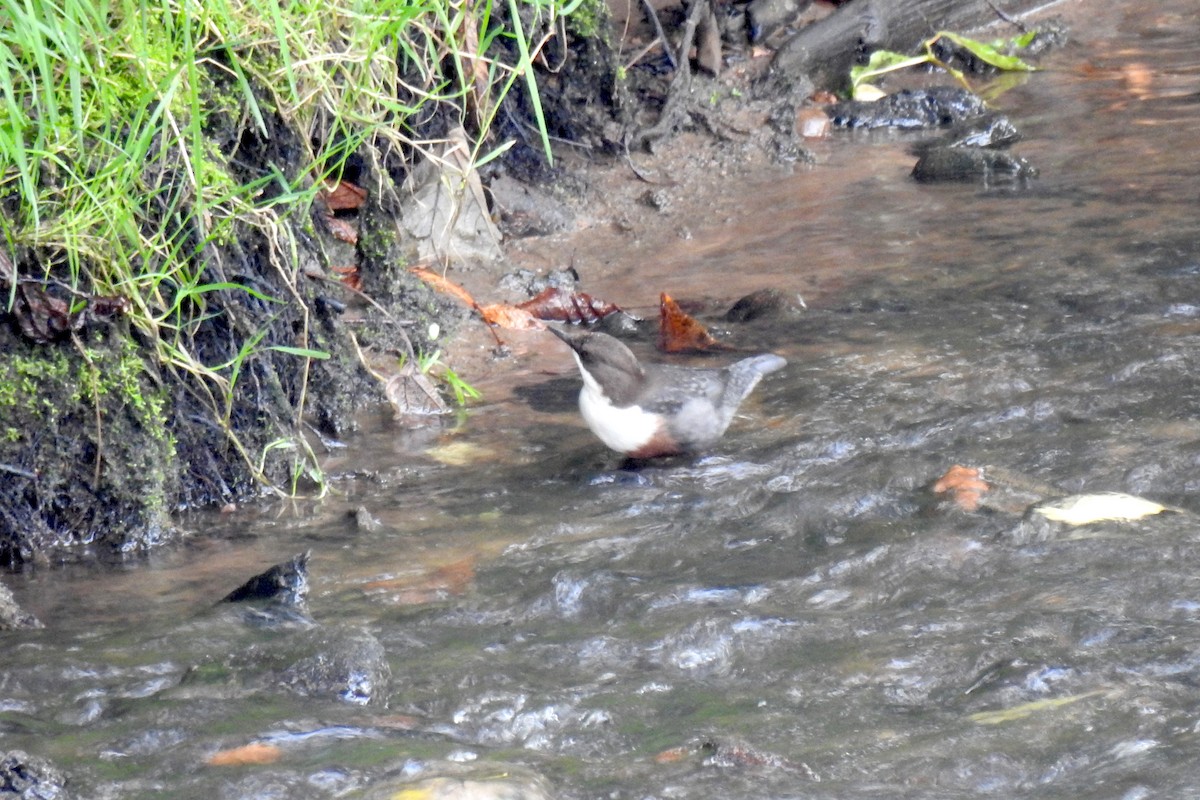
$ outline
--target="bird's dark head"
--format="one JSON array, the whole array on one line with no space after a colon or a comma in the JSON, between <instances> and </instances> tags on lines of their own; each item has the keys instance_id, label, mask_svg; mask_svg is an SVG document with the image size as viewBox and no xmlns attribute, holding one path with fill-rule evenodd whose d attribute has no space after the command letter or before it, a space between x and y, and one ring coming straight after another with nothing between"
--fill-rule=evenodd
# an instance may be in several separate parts
<instances>
[{"instance_id":1,"label":"bird's dark head","mask_svg":"<svg viewBox=\"0 0 1200 800\"><path fill-rule=\"evenodd\" d=\"M632 400L645 377L644 370L631 350L619 340L604 333L584 331L578 332L566 331L551 327L550 331L570 346L585 377L585 382L589 377L611 401L620 405Z\"/></svg>"}]
</instances>

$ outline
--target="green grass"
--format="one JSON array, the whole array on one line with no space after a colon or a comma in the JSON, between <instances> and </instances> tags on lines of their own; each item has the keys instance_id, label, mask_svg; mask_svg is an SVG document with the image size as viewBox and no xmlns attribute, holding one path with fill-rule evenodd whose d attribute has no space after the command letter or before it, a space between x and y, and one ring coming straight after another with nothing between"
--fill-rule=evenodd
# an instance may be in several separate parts
<instances>
[{"instance_id":1,"label":"green grass","mask_svg":"<svg viewBox=\"0 0 1200 800\"><path fill-rule=\"evenodd\" d=\"M419 371L424 374L431 375L446 385L454 395L456 404L460 407L465 407L468 400L479 399L482 395L476 388L467 382L451 368L441 361L441 350L436 350L431 354L417 353L417 366Z\"/></svg>"},{"instance_id":2,"label":"green grass","mask_svg":"<svg viewBox=\"0 0 1200 800\"><path fill-rule=\"evenodd\" d=\"M301 229L324 178L339 175L347 159L365 146L409 153L433 152L440 143L419 138L414 121L434 103L450 105L471 137L473 162L483 164L512 144L495 141L489 132L504 94L521 84L534 102L542 145L551 158L532 65L538 53L582 0L503 0L509 27L500 26L493 2L451 3L434 0L166 0L62 0L58 3L0 0L0 228L9 251L32 253L44 271L21 279L65 283L77 303L92 294L126 296L147 359L182 376L206 403L251 472L265 482L267 456L285 451L293 461L290 474L319 476L314 456L300 437L273 440L252 454L229 423L247 362L267 350L296 358L297 370L309 370L311 359L328 357L309 337L307 310L296 340L272 342L263 330L231 327L240 338L232 357L207 360L192 347L194 333L233 302L300 303L294 231ZM237 150L211 140L211 131L229 123L267 142L286 124L307 149L270 173L248 178L236 168ZM285 291L277 298L221 275L222 253L250 228L268 244ZM16 281L0 301L12 308ZM445 372L457 395L465 386ZM510 64L497 55L516 53Z\"/></svg>"}]
</instances>

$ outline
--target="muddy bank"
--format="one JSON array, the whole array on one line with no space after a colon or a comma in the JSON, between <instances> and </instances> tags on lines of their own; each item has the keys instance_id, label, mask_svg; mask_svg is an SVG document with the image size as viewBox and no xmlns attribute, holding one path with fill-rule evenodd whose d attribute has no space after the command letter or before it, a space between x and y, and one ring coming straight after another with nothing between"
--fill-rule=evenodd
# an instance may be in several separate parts
<instances>
[{"instance_id":1,"label":"muddy bank","mask_svg":"<svg viewBox=\"0 0 1200 800\"><path fill-rule=\"evenodd\" d=\"M269 490L312 494L323 489L311 466L351 428L356 409L385 401L377 363L438 349L469 312L407 273L421 255L406 198L413 196L411 155L363 143L337 179L366 189L364 202L353 210L356 239L349 248L333 221L347 215L320 204L289 210L279 186L267 183L258 201L275 216L236 225L233 237L218 242L164 214L177 239L195 248L202 293L164 285L181 315L169 359L154 358L155 334L132 324L115 291L62 291L67 267L62 253L19 249L0 277L15 302L0 333L0 393L5 429L0 444L0 562L10 565L88 554L124 554L171 539L173 513L182 508L241 502ZM906 49L937 28L995 18L994 3L917 3L903 10L853 0L792 38L787 21L773 32L768 51L705 4L657 10L660 24L676 57L652 45L631 61L629 47L644 44L648 17L635 27L565 34L560 63L539 76L549 132L559 141L557 166L547 169L528 130L533 111L520 94L505 101L498 136L515 138L517 146L483 173L508 239L509 260L541 269L566 266L572 258L550 238L521 239L524 234L615 228L629 234L666 225L684 240L697 209L719 207L722 175L804 163L808 146L797 131L797 114L815 87L839 81L811 70L812 41L848 60L872 48ZM242 124L243 111L231 107L208 131L217 150L237 153L228 168L241 179L282 175L287 186L312 180L297 161L305 135L273 115L259 129ZM447 272L483 297L494 291L497 276L512 266L455 262ZM429 136L448 136L451 114L431 114ZM188 359L225 367L217 378L196 376ZM484 334L474 325L455 354L466 358ZM1003 16L1018 16L1038 3L1001 3ZM728 300L759 287L731 277ZM601 289L609 276L592 273L588 284ZM637 182L610 180L632 171ZM492 357L492 344L474 350Z\"/></svg>"},{"instance_id":2,"label":"muddy bank","mask_svg":"<svg viewBox=\"0 0 1200 800\"><path fill-rule=\"evenodd\" d=\"M407 257L407 248L396 239L393 213L377 203L366 215L359 255L370 305L327 276L330 257L324 237L293 230L298 271L279 269L277 244L265 240L262 231L247 225L240 240L203 265L208 283L227 287L207 292L207 319L185 332L179 351L209 362L240 365L224 384L209 384L182 365L149 359L146 335L119 316L87 324L46 341L32 341L14 325L0 327L0 393L5 431L0 449L0 562L11 565L61 558L118 556L171 540L175 532L171 515L179 509L237 502L258 496L273 486L310 494L320 488L304 471L306 446L327 453L324 445L351 430L354 410L379 397L379 386L358 355L364 348L395 354L428 347L427 332L435 321L451 327L462 312L396 267ZM241 362L243 341L257 337L274 345ZM284 348L301 346L330 354L328 358L301 358ZM17 266L25 274L38 269L33 261Z\"/></svg>"}]
</instances>

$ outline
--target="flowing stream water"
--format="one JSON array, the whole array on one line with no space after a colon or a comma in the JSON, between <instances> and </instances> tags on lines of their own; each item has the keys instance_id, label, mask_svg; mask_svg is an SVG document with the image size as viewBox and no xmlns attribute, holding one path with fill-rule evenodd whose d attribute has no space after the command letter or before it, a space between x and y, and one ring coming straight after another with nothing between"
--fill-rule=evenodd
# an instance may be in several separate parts
<instances>
[{"instance_id":1,"label":"flowing stream water","mask_svg":"<svg viewBox=\"0 0 1200 800\"><path fill-rule=\"evenodd\" d=\"M637 287L692 286L713 297L768 285L809 299L805 312L730 331L735 340L784 354L790 366L764 380L713 453L626 470L586 431L573 404L579 381L561 343L545 335L542 358L485 403L448 426L405 432L380 413L327 464L339 494L325 501L189 517L186 543L124 565L36 569L5 580L47 627L6 635L0 673L0 751L17 748L52 760L82 798L450 797L444 786L399 795L406 781L453 774L480 780L475 797L1134 798L1194 797L1200 784L1200 426L1200 15L1188 0L1150 3L1063 3L1074 37L1037 72L993 101L1026 136L1018 149L1042 174L1022 189L914 183L907 137L837 133L819 146L817 166L742 186L684 241L579 255L580 265L612 261L597 295L628 296ZM1034 527L1019 509L966 512L934 504L927 486L953 464L993 467L1071 492L1122 491L1180 509L1141 522ZM255 572L311 548L310 619L266 620L215 601ZM348 677L342 697L312 687L313 662L346 658ZM213 754L263 744L261 764L219 765Z\"/></svg>"}]
</instances>

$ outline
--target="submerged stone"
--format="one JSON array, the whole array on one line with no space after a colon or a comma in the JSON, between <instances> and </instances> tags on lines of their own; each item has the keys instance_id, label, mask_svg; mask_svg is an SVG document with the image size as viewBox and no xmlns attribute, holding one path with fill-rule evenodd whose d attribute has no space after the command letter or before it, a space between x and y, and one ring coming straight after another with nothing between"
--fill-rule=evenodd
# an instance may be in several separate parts
<instances>
[{"instance_id":1,"label":"submerged stone","mask_svg":"<svg viewBox=\"0 0 1200 800\"><path fill-rule=\"evenodd\" d=\"M987 107L983 100L973 93L959 87L933 87L928 89L902 90L872 102L846 101L836 104L829 110L833 126L860 129L888 128L915 129L952 125L986 113Z\"/></svg>"},{"instance_id":2,"label":"submerged stone","mask_svg":"<svg viewBox=\"0 0 1200 800\"><path fill-rule=\"evenodd\" d=\"M313 642L313 652L297 661L283 671L281 678L284 685L301 695L310 696L335 696L345 702L360 705L385 702L391 679L391 672L384 647L372 634L361 629L319 634Z\"/></svg>"},{"instance_id":3,"label":"submerged stone","mask_svg":"<svg viewBox=\"0 0 1200 800\"><path fill-rule=\"evenodd\" d=\"M1038 176L1037 170L1024 159L1011 153L981 148L949 147L935 147L924 152L913 169L912 176L917 180L924 183L948 181L953 182L978 182L988 185L998 183L1013 183Z\"/></svg>"},{"instance_id":4,"label":"submerged stone","mask_svg":"<svg viewBox=\"0 0 1200 800\"><path fill-rule=\"evenodd\" d=\"M302 604L309 588L307 565L312 551L305 551L289 560L276 565L250 579L223 598L221 602L240 602L252 600L271 600L290 605Z\"/></svg>"},{"instance_id":5,"label":"submerged stone","mask_svg":"<svg viewBox=\"0 0 1200 800\"><path fill-rule=\"evenodd\" d=\"M925 150L935 146L1001 148L1009 146L1020 140L1021 136L1014 124L1004 115L990 113L969 119L955 125L940 138L917 149Z\"/></svg>"},{"instance_id":6,"label":"submerged stone","mask_svg":"<svg viewBox=\"0 0 1200 800\"><path fill-rule=\"evenodd\" d=\"M41 623L37 618L21 609L10 590L0 583L0 630L26 629L43 627Z\"/></svg>"},{"instance_id":7,"label":"submerged stone","mask_svg":"<svg viewBox=\"0 0 1200 800\"><path fill-rule=\"evenodd\" d=\"M63 773L46 760L18 750L12 750L0 756L0 795L25 800L69 800L70 796L66 789L67 780Z\"/></svg>"}]
</instances>

